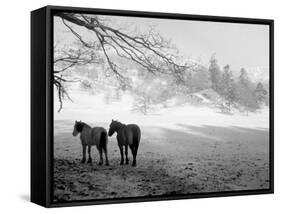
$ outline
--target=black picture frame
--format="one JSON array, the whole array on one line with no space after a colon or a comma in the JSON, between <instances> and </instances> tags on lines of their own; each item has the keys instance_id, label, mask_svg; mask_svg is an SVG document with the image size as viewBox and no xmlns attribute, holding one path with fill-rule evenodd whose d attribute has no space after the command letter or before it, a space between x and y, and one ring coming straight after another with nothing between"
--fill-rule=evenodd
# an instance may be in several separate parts
<instances>
[{"instance_id":1,"label":"black picture frame","mask_svg":"<svg viewBox=\"0 0 281 214\"><path fill-rule=\"evenodd\" d=\"M196 198L219 197L244 195L265 194L274 193L274 21L267 19L258 19L197 15L178 14L151 12L130 11L86 8L73 7L51 6L47 6L31 12L31 201L45 207L55 207L85 205L136 202L184 199ZM234 23L241 23L269 25L270 51L270 78L269 82L270 86L270 123L269 128L270 132L269 137L270 165L270 185L269 189L205 193L200 193L177 196L167 196L111 199L75 201L60 203L56 203L52 202L53 157L53 87L52 83L53 55L53 14L59 12L68 12L91 13L103 15L158 18L165 19L175 19L204 21Z\"/></svg>"}]
</instances>

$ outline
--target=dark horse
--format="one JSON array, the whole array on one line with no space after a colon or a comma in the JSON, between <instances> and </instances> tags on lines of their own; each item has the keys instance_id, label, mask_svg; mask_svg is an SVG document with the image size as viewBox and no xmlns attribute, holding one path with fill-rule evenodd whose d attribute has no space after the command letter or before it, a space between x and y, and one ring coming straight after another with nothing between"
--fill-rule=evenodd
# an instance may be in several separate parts
<instances>
[{"instance_id":1,"label":"dark horse","mask_svg":"<svg viewBox=\"0 0 281 214\"><path fill-rule=\"evenodd\" d=\"M83 152L83 157L81 162L84 163L86 160L86 148L88 145L88 157L89 155L88 163L92 163L91 152L91 146L95 145L99 152L100 159L99 164L100 165L104 164L103 163L103 156L102 158L103 151L105 155L106 165L109 165L108 160L107 151L107 147L108 137L106 129L102 127L97 127L91 128L88 124L81 122L75 121L73 132L73 136L77 136L80 132L80 139L82 144Z\"/></svg>"},{"instance_id":2,"label":"dark horse","mask_svg":"<svg viewBox=\"0 0 281 214\"><path fill-rule=\"evenodd\" d=\"M121 123L122 122L112 120L109 130L109 136L112 136L116 131L117 133L117 137L118 145L120 149L121 159L120 165L123 165L124 160L123 151L123 145L125 148L126 162L124 163L128 164L129 163L128 154L128 146L130 147L133 157L133 161L132 166L136 166L136 158L139 145L141 136L141 132L139 126L135 124L130 124L126 125Z\"/></svg>"}]
</instances>

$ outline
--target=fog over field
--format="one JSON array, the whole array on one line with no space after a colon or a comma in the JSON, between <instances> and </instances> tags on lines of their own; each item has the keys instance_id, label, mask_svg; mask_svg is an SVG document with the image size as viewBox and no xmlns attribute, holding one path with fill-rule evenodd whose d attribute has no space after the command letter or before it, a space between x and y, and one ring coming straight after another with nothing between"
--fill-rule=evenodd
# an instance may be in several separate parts
<instances>
[{"instance_id":1,"label":"fog over field","mask_svg":"<svg viewBox=\"0 0 281 214\"><path fill-rule=\"evenodd\" d=\"M63 14L55 17L54 24L54 178L54 191L53 198L55 202L79 200L171 195L246 190L269 189L269 75L268 52L264 50L269 46L267 26L188 21L127 18L74 14ZM99 164L99 154L96 148L92 148L92 163L82 163L82 149L80 137L72 135L76 119L94 127L104 127L108 132L111 120L117 120L125 124L137 124L141 130L141 138L137 158L137 167L131 166L133 156L129 150L129 165L120 165L120 153L115 134L109 138L108 147L109 166ZM73 19L85 20L85 25L95 26L95 32L73 23ZM134 35L135 41L115 31L110 30L117 26L119 31ZM153 46L152 51L140 45L140 41ZM130 46L124 39L135 44ZM174 29L167 33L168 26ZM204 32L213 32L210 36ZM149 22L153 28L147 27Z\"/></svg>"}]
</instances>

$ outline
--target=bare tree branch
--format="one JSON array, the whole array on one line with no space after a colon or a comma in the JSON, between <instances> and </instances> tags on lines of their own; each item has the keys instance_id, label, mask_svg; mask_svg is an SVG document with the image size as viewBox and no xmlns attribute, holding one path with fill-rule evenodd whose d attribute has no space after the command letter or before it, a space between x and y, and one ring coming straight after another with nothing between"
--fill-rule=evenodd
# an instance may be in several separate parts
<instances>
[{"instance_id":1,"label":"bare tree branch","mask_svg":"<svg viewBox=\"0 0 281 214\"><path fill-rule=\"evenodd\" d=\"M162 72L174 74L175 73L180 73L189 67L185 64L181 64L177 63L177 57L172 54L168 54L168 50L172 49L170 42L165 40L162 36L150 30L147 34L137 35L130 35L117 29L108 26L99 21L97 16L75 14L73 13L58 13L57 16L61 17L66 25L70 30L86 47L90 47L89 43L83 40L82 36L77 33L74 28L67 24L64 20L76 25L84 27L95 34L102 47L105 57L110 59L108 47L115 50L118 56L130 59L145 68L151 72ZM118 72L113 64L111 60L107 60L108 64L115 73Z\"/></svg>"},{"instance_id":2,"label":"bare tree branch","mask_svg":"<svg viewBox=\"0 0 281 214\"><path fill-rule=\"evenodd\" d=\"M128 78L125 77L122 71L122 66L120 67L115 61L114 55L124 59L129 60L137 64L154 74L161 73L174 75L174 78L181 79L184 72L194 66L193 64L181 63L178 62L178 57L173 53L174 49L170 42L164 39L160 34L155 32L151 29L146 34L140 34L128 33L119 29L112 27L104 22L100 16L71 13L57 13L56 16L62 18L63 23L85 48L94 52L102 54L111 71L122 84L128 84ZM91 62L84 59L80 60L85 53L80 53L80 55L72 56L66 56L55 60L54 63L60 63L65 64L59 69L55 69L54 74L63 72L83 62L88 63ZM95 37L92 41L88 41L80 34L75 30L75 26L83 27L92 32ZM63 98L63 80L57 78L58 83L54 83L60 90L58 91L60 99Z\"/></svg>"},{"instance_id":3,"label":"bare tree branch","mask_svg":"<svg viewBox=\"0 0 281 214\"><path fill-rule=\"evenodd\" d=\"M54 67L53 74L54 72L53 79L53 83L57 89L59 102L60 104L58 111L60 111L63 107L63 100L66 99L72 101L66 89L66 84L68 83L81 82L81 79L73 77L70 78L69 75L65 75L70 69L76 66L80 66L85 65L92 63L99 64L103 63L103 60L98 56L97 52L92 49L86 49L83 47L74 50L70 48L66 49L67 48L59 49L58 44L54 48L54 56L53 69Z\"/></svg>"}]
</instances>

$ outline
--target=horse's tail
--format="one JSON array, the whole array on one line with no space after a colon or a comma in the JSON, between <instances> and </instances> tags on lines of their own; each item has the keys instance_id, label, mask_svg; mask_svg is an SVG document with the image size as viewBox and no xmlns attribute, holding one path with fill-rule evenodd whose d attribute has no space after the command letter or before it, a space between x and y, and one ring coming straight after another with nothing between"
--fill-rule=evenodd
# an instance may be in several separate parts
<instances>
[{"instance_id":1,"label":"horse's tail","mask_svg":"<svg viewBox=\"0 0 281 214\"><path fill-rule=\"evenodd\" d=\"M107 132L106 131L102 131L100 137L100 146L105 152L107 149L107 143L108 139Z\"/></svg>"},{"instance_id":2,"label":"horse's tail","mask_svg":"<svg viewBox=\"0 0 281 214\"><path fill-rule=\"evenodd\" d=\"M133 136L133 145L134 145L136 150L138 150L139 145L141 136L141 132L139 127L136 125L135 130L135 132Z\"/></svg>"}]
</instances>

